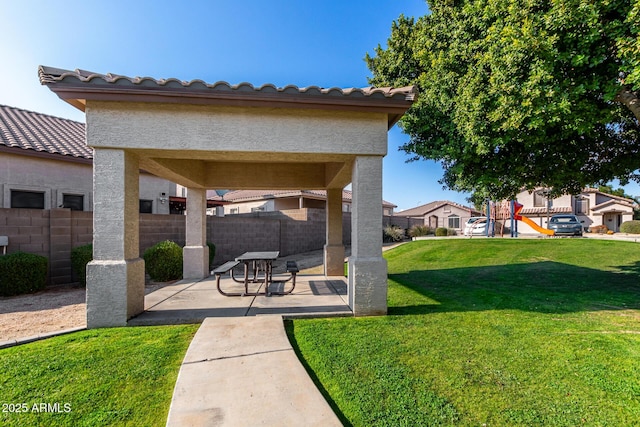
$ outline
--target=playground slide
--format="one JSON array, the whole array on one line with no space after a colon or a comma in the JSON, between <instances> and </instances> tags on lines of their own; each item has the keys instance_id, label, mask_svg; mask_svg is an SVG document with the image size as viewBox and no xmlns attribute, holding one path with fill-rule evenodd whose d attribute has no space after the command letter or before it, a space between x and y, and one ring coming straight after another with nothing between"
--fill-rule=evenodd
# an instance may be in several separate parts
<instances>
[{"instance_id":1,"label":"playground slide","mask_svg":"<svg viewBox=\"0 0 640 427\"><path fill-rule=\"evenodd\" d=\"M536 231L550 236L552 236L556 233L552 230L551 230L541 227L529 218L525 216L521 215L519 215L519 219L528 225Z\"/></svg>"}]
</instances>

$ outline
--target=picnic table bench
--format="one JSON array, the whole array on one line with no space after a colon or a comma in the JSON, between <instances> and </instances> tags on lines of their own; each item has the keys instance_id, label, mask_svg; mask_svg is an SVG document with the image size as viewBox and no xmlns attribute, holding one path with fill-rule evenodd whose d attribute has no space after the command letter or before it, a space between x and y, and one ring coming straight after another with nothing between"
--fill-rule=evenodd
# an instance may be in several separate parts
<instances>
[{"instance_id":1,"label":"picnic table bench","mask_svg":"<svg viewBox=\"0 0 640 427\"><path fill-rule=\"evenodd\" d=\"M254 296L263 294L267 296L276 295L283 295L290 294L295 288L296 275L299 271L296 261L287 261L286 266L286 271L290 276L285 280L273 280L273 269L272 262L278 257L278 252L247 252L234 260L226 262L210 272L216 276L216 285L218 290L222 295L229 296ZM221 277L229 272L231 277L236 282L244 284L244 292L227 292L222 290L221 285ZM285 291L272 291L269 286L275 283L285 283L291 280L292 282L291 288ZM264 292L249 292L249 283L265 283L265 288ZM244 262L244 276L242 280L235 277L233 269ZM249 270L253 270L253 278L249 277ZM260 272L264 272L264 278L259 278Z\"/></svg>"}]
</instances>

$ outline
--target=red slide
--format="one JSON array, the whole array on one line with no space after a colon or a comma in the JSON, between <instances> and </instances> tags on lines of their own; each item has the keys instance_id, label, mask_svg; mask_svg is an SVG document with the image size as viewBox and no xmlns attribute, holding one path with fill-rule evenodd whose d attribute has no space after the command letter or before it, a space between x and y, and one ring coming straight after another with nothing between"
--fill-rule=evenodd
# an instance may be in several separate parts
<instances>
[{"instance_id":1,"label":"red slide","mask_svg":"<svg viewBox=\"0 0 640 427\"><path fill-rule=\"evenodd\" d=\"M555 235L555 231L541 227L529 218L525 216L519 214L523 207L524 206L514 201L514 219L522 221L528 225L536 231L543 234L551 236Z\"/></svg>"}]
</instances>

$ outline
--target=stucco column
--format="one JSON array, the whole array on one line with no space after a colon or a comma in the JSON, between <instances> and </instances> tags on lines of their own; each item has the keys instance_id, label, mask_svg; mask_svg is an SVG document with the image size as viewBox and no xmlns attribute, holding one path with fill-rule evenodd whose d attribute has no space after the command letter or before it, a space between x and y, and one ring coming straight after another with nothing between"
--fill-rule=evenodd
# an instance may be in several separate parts
<instances>
[{"instance_id":1,"label":"stucco column","mask_svg":"<svg viewBox=\"0 0 640 427\"><path fill-rule=\"evenodd\" d=\"M209 249L206 243L206 190L197 188L188 188L186 206L187 211L186 220L186 244L183 250L183 277L193 279L201 279L209 276Z\"/></svg>"},{"instance_id":2,"label":"stucco column","mask_svg":"<svg viewBox=\"0 0 640 427\"><path fill-rule=\"evenodd\" d=\"M352 178L352 242L348 273L349 287L349 304L355 316L382 315L387 314L387 262L382 256L382 156L359 156L354 163Z\"/></svg>"},{"instance_id":3,"label":"stucco column","mask_svg":"<svg viewBox=\"0 0 640 427\"><path fill-rule=\"evenodd\" d=\"M93 223L93 259L87 266L87 291L86 295L88 328L125 326L128 319L144 310L144 289L145 275L144 262L139 256L139 160L134 154L120 149L105 149L95 148L94 153L93 165L94 200Z\"/></svg>"},{"instance_id":4,"label":"stucco column","mask_svg":"<svg viewBox=\"0 0 640 427\"><path fill-rule=\"evenodd\" d=\"M343 230L342 223L342 189L333 189L327 189L326 218L326 243L324 247L324 272L326 276L344 276L344 263L345 249L343 243L342 234Z\"/></svg>"}]
</instances>

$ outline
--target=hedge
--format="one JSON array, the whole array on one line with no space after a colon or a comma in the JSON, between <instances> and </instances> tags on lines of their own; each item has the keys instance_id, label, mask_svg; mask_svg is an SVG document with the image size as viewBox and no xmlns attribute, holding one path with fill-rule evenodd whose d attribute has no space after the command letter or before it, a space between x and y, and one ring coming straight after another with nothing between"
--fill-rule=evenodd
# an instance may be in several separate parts
<instances>
[{"instance_id":1,"label":"hedge","mask_svg":"<svg viewBox=\"0 0 640 427\"><path fill-rule=\"evenodd\" d=\"M35 292L44 289L46 285L48 265L48 259L43 256L22 252L16 252L6 255L0 257L0 295L5 296L9 296Z\"/></svg>"},{"instance_id":2,"label":"hedge","mask_svg":"<svg viewBox=\"0 0 640 427\"><path fill-rule=\"evenodd\" d=\"M448 229L444 227L438 227L435 232L435 235L438 236L447 236L448 234Z\"/></svg>"},{"instance_id":3,"label":"hedge","mask_svg":"<svg viewBox=\"0 0 640 427\"><path fill-rule=\"evenodd\" d=\"M82 286L86 286L86 266L92 259L93 252L92 248L92 244L85 245L73 248L71 252L71 263L72 269Z\"/></svg>"},{"instance_id":4,"label":"hedge","mask_svg":"<svg viewBox=\"0 0 640 427\"><path fill-rule=\"evenodd\" d=\"M630 220L632 221L627 221L621 224L620 231L624 233L635 234L640 234L640 220Z\"/></svg>"},{"instance_id":5,"label":"hedge","mask_svg":"<svg viewBox=\"0 0 640 427\"><path fill-rule=\"evenodd\" d=\"M181 279L183 272L183 251L181 247L174 242L168 240L159 243L146 250L143 255L146 270L152 280L162 282L173 280Z\"/></svg>"}]
</instances>

